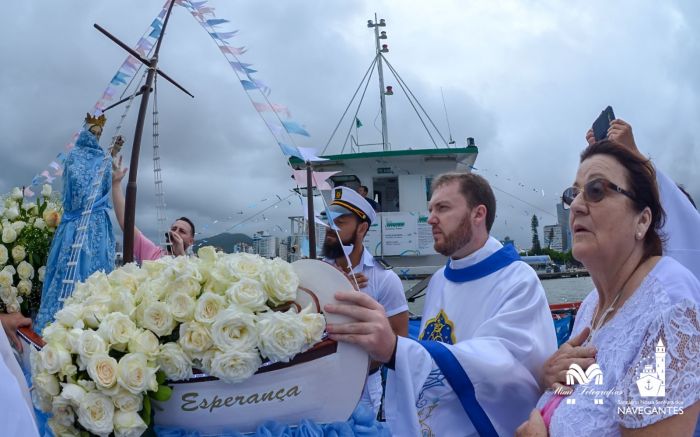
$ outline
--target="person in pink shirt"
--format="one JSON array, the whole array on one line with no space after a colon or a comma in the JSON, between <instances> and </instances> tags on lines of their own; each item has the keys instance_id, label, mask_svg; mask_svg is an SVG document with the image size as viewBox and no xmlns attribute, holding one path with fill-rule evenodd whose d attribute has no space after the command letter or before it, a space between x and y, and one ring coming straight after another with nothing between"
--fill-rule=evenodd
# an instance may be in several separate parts
<instances>
[{"instance_id":1,"label":"person in pink shirt","mask_svg":"<svg viewBox=\"0 0 700 437\"><path fill-rule=\"evenodd\" d=\"M178 256L185 255L188 248L194 243L195 227L192 221L186 217L180 217L171 226L169 233L169 237L170 245L166 251L143 235L137 227L134 231L134 259L140 262L147 260L156 260L163 256L170 255ZM125 197L121 187L121 182L129 169L121 167L122 159L120 155L117 164L113 165L112 180L112 197L114 210L120 229L124 230Z\"/></svg>"}]
</instances>

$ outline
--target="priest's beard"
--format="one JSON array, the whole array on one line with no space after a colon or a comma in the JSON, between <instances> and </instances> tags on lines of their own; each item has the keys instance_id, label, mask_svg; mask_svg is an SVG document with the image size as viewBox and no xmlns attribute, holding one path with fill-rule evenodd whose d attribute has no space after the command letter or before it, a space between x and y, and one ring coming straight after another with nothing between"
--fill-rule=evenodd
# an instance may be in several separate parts
<instances>
[{"instance_id":1,"label":"priest's beard","mask_svg":"<svg viewBox=\"0 0 700 437\"><path fill-rule=\"evenodd\" d=\"M448 234L443 233L443 240L441 243L435 242L434 247L435 251L445 256L451 256L456 252L471 242L473 236L470 221L469 215L466 215L458 226L452 233Z\"/></svg>"},{"instance_id":2,"label":"priest's beard","mask_svg":"<svg viewBox=\"0 0 700 437\"><path fill-rule=\"evenodd\" d=\"M345 253L343 249L343 245L333 230L329 229L328 231L332 237L326 236L324 243L322 247L322 255L327 258L332 259L336 259L345 257ZM357 229L356 228L353 234L352 241L355 241L357 233Z\"/></svg>"}]
</instances>

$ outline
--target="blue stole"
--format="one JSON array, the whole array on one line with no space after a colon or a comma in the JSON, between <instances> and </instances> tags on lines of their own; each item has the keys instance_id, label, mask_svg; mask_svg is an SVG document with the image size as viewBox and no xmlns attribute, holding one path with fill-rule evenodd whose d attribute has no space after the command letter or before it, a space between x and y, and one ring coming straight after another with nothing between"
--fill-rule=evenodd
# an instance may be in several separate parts
<instances>
[{"instance_id":1,"label":"blue stole","mask_svg":"<svg viewBox=\"0 0 700 437\"><path fill-rule=\"evenodd\" d=\"M458 269L453 269L448 261L444 271L445 278L453 282L462 283L479 279L489 275L499 270L520 259L519 255L512 244L508 244L492 254L485 259L473 265Z\"/></svg>"},{"instance_id":2,"label":"blue stole","mask_svg":"<svg viewBox=\"0 0 700 437\"><path fill-rule=\"evenodd\" d=\"M443 343L438 341L423 340L419 342L429 353L459 399L462 406L480 436L499 436L488 416L478 402L472 382L457 359ZM489 275L503 268L520 259L519 255L512 244L503 247L479 263L460 269L452 269L448 262L444 270L444 275L446 279L453 282L462 283L479 279Z\"/></svg>"},{"instance_id":3,"label":"blue stole","mask_svg":"<svg viewBox=\"0 0 700 437\"><path fill-rule=\"evenodd\" d=\"M499 436L488 416L476 399L474 386L459 362L443 343L435 341L424 340L419 342L429 353L447 380L447 381L457 395L463 408L480 436Z\"/></svg>"}]
</instances>

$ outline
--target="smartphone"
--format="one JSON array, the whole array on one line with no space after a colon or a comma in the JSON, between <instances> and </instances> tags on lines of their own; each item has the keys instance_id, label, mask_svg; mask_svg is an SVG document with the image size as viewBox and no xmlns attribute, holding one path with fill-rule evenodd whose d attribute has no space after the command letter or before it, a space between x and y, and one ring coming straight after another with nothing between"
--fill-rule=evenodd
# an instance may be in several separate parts
<instances>
[{"instance_id":1,"label":"smartphone","mask_svg":"<svg viewBox=\"0 0 700 437\"><path fill-rule=\"evenodd\" d=\"M172 254L173 253L172 248L172 244L170 238L170 232L166 232L165 235L166 246L166 250L168 254Z\"/></svg>"},{"instance_id":2,"label":"smartphone","mask_svg":"<svg viewBox=\"0 0 700 437\"><path fill-rule=\"evenodd\" d=\"M595 140L599 141L607 138L607 133L611 123L615 118L615 116L612 107L608 106L603 110L598 118L594 122L592 127L594 134Z\"/></svg>"}]
</instances>

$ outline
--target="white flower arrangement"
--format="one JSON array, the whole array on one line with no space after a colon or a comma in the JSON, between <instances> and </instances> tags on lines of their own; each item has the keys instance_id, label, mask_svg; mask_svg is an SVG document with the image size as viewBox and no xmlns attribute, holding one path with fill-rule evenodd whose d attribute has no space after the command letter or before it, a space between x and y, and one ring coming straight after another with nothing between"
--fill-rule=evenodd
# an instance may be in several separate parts
<instances>
[{"instance_id":1,"label":"white flower arrangement","mask_svg":"<svg viewBox=\"0 0 700 437\"><path fill-rule=\"evenodd\" d=\"M10 193L0 197L0 250L0 312L16 312L21 311L26 315L31 317L38 311L50 245L61 218L61 210L60 203L57 199L57 193L53 193L51 186L47 184L42 189L42 193L34 202L24 198L22 189L14 187Z\"/></svg>"},{"instance_id":2,"label":"white flower arrangement","mask_svg":"<svg viewBox=\"0 0 700 437\"><path fill-rule=\"evenodd\" d=\"M96 435L141 435L150 424L150 399L167 400L172 392L165 384L166 378L173 381L191 378L196 369L229 383L238 383L251 377L264 362L287 362L321 340L325 327L325 317L310 306L298 312L294 306L283 312L273 308L292 302L296 297L299 280L290 264L278 259L271 261L255 255L217 253L212 247L199 249L199 257L168 257L155 261L146 261L142 267L129 264L106 275L99 271L75 286L74 292L44 331L46 344L42 350L32 352L32 371L35 388L33 398L37 408L54 414L48 423L56 435L86 432Z\"/></svg>"}]
</instances>

